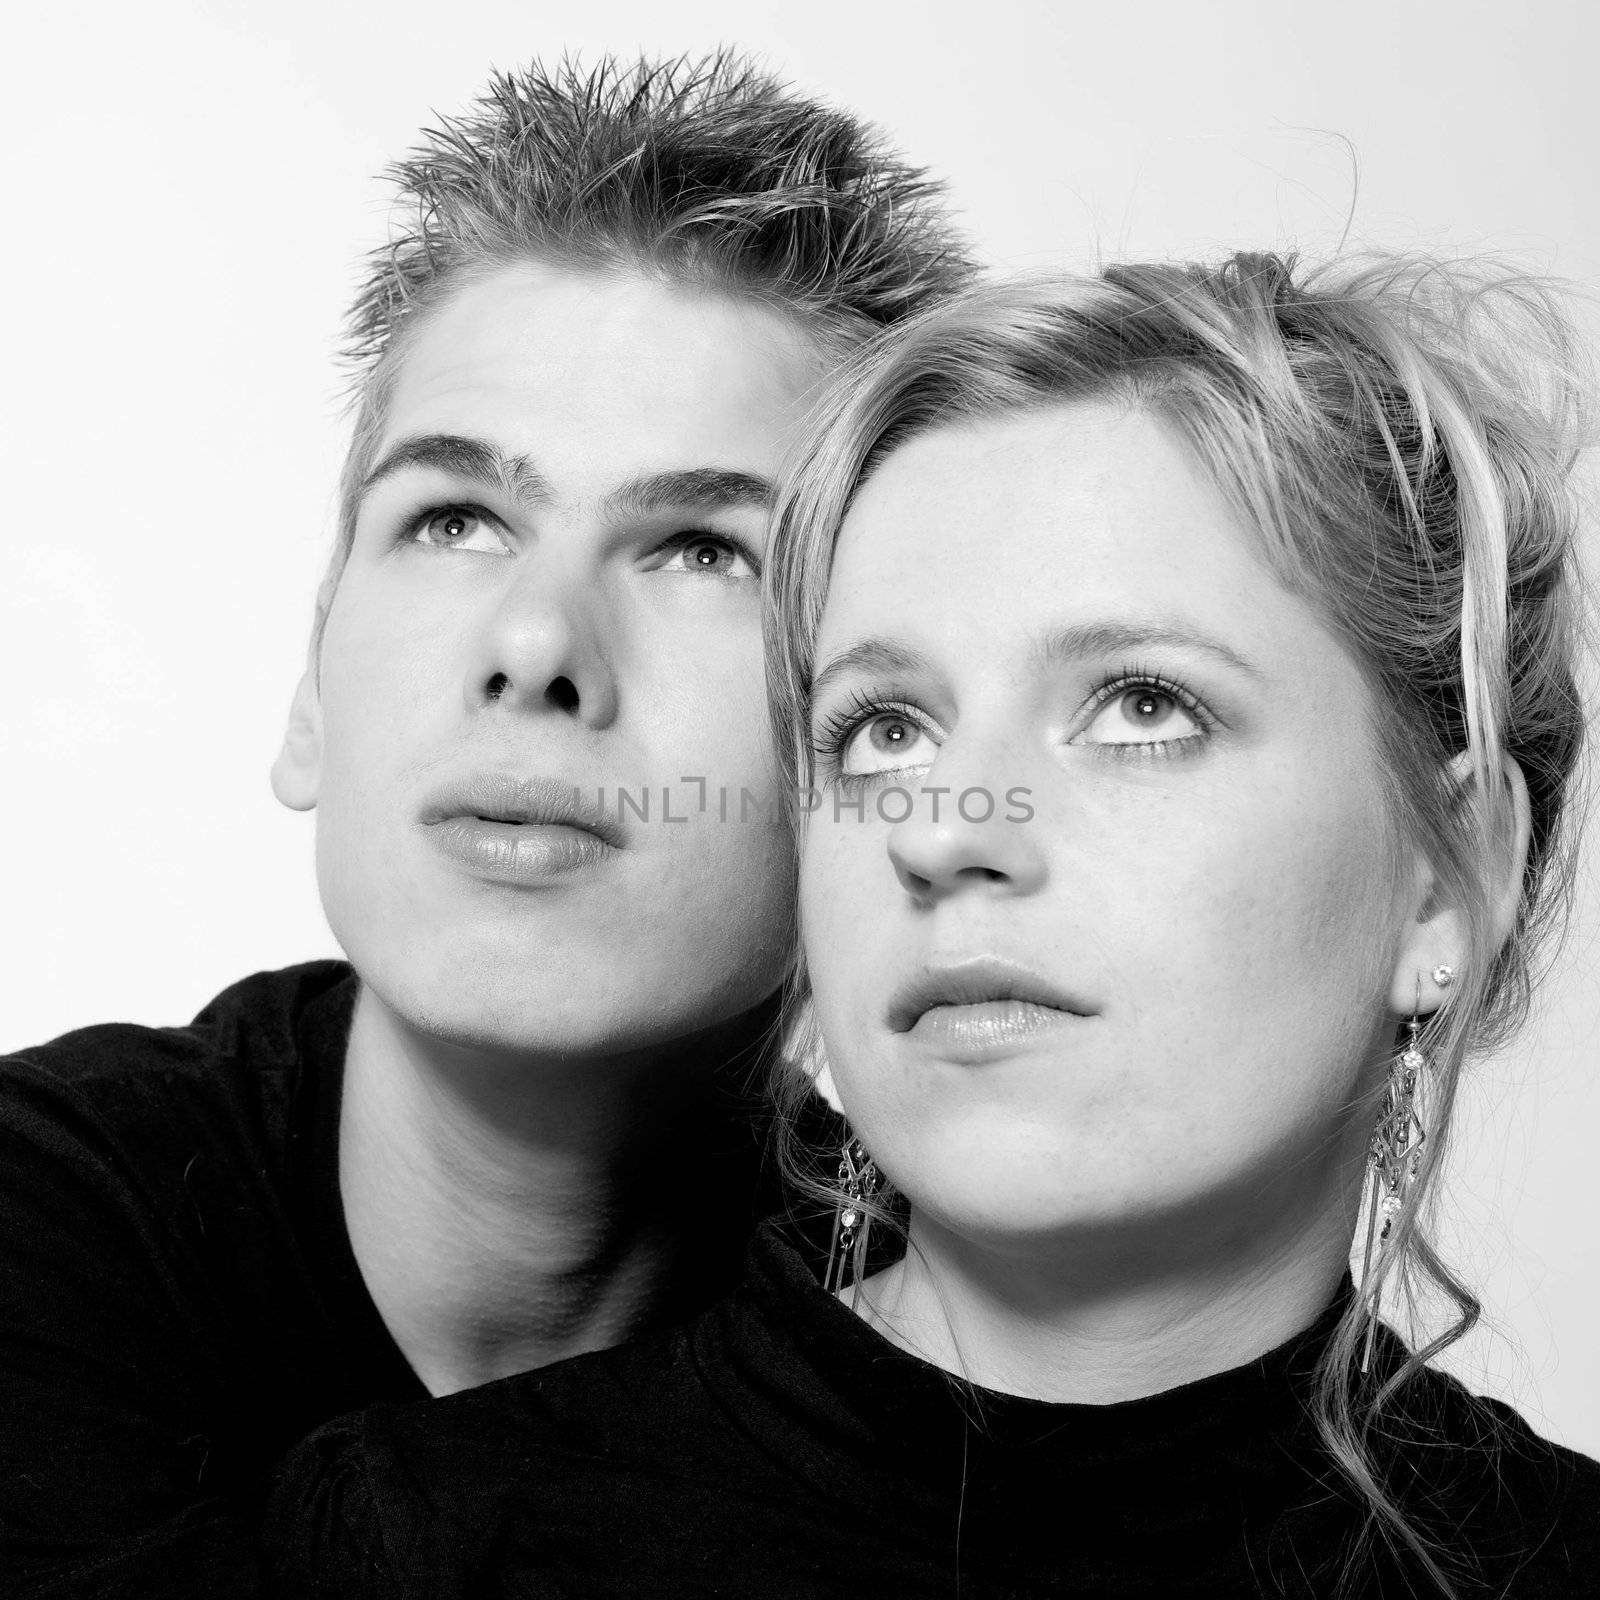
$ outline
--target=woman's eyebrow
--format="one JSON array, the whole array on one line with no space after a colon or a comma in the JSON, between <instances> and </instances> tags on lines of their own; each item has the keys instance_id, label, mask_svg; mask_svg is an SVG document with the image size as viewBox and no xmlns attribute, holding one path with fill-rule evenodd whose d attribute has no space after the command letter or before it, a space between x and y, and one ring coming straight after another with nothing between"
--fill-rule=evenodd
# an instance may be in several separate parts
<instances>
[{"instance_id":1,"label":"woman's eyebrow","mask_svg":"<svg viewBox=\"0 0 1600 1600\"><path fill-rule=\"evenodd\" d=\"M1154 647L1175 647L1209 655L1259 682L1266 682L1266 673L1224 643L1187 624L1179 622L1160 624L1113 620L1105 620L1065 626L1051 631L1040 641L1038 654L1046 665L1098 656L1119 654Z\"/></svg>"},{"instance_id":2,"label":"woman's eyebrow","mask_svg":"<svg viewBox=\"0 0 1600 1600\"><path fill-rule=\"evenodd\" d=\"M1163 646L1181 648L1209 655L1259 682L1266 682L1266 673L1224 643L1182 622L1159 624L1114 620L1067 625L1050 631L1041 640L1036 653L1045 665ZM911 647L893 639L875 638L859 642L830 658L813 677L810 690L813 701L841 678L856 672L868 674L916 672L928 668L927 658Z\"/></svg>"},{"instance_id":3,"label":"woman's eyebrow","mask_svg":"<svg viewBox=\"0 0 1600 1600\"><path fill-rule=\"evenodd\" d=\"M891 639L876 638L860 642L834 656L813 676L810 696L815 699L840 678L855 672L874 673L914 672L927 666L926 658L912 648Z\"/></svg>"}]
</instances>

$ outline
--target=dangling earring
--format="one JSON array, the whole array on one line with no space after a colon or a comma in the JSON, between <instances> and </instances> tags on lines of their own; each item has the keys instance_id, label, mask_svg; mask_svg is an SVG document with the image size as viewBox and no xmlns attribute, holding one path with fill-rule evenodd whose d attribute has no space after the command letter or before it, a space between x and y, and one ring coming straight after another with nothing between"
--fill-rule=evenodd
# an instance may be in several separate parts
<instances>
[{"instance_id":1,"label":"dangling earring","mask_svg":"<svg viewBox=\"0 0 1600 1600\"><path fill-rule=\"evenodd\" d=\"M850 1266L853 1282L858 1286L861 1279L870 1224L869 1208L881 1181L874 1163L858 1140L850 1137L843 1146L837 1176L837 1196L832 1237L824 1283L826 1292L835 1293L843 1286L846 1264Z\"/></svg>"},{"instance_id":2,"label":"dangling earring","mask_svg":"<svg viewBox=\"0 0 1600 1600\"><path fill-rule=\"evenodd\" d=\"M1362 1373L1368 1371L1380 1312L1381 1284L1376 1280L1393 1228L1403 1212L1419 1170L1426 1132L1417 1110L1418 1088L1429 1062L1419 1043L1420 1021L1415 1011L1407 1024L1408 1038L1404 1049L1391 1065L1382 1108L1369 1148L1368 1229L1363 1257L1361 1294L1367 1305L1368 1324L1362 1362Z\"/></svg>"}]
</instances>

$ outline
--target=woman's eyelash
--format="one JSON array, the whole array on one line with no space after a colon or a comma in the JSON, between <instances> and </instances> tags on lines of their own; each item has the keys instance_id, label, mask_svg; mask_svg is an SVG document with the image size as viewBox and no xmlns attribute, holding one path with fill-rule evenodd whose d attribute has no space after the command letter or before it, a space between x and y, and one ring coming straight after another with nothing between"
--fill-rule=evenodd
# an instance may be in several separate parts
<instances>
[{"instance_id":1,"label":"woman's eyelash","mask_svg":"<svg viewBox=\"0 0 1600 1600\"><path fill-rule=\"evenodd\" d=\"M877 697L858 691L853 691L845 703L825 716L815 725L812 737L813 752L817 757L835 761L841 759L846 745L859 729L876 716L895 715L921 726L925 726L925 718L907 703Z\"/></svg>"},{"instance_id":2,"label":"woman's eyelash","mask_svg":"<svg viewBox=\"0 0 1600 1600\"><path fill-rule=\"evenodd\" d=\"M1139 668L1126 669L1106 680L1094 691L1086 705L1086 711L1093 712L1122 694L1141 689L1153 691L1169 697L1195 720L1205 732L1214 731L1218 724L1216 718L1196 695L1182 685L1156 671Z\"/></svg>"},{"instance_id":3,"label":"woman's eyelash","mask_svg":"<svg viewBox=\"0 0 1600 1600\"><path fill-rule=\"evenodd\" d=\"M816 721L811 740L814 757L837 765L849 741L868 722L877 716L894 715L925 727L926 717L908 702L855 690L844 703ZM1148 690L1172 698L1207 735L1219 726L1217 718L1193 692L1161 672L1133 666L1116 672L1102 681L1089 696L1083 715L1090 716L1118 696L1135 690ZM1126 746L1107 746L1152 752L1196 738L1191 734L1168 740L1131 742Z\"/></svg>"}]
</instances>

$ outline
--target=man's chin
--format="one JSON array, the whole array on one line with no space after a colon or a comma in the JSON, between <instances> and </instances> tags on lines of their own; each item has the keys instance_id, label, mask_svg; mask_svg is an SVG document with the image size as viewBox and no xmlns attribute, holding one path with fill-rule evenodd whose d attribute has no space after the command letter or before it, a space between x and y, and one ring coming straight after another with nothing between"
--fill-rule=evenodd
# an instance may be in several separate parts
<instances>
[{"instance_id":1,"label":"man's chin","mask_svg":"<svg viewBox=\"0 0 1600 1600\"><path fill-rule=\"evenodd\" d=\"M614 1060L672 1052L698 1039L735 1044L747 1016L753 1026L765 1027L768 995L774 987L698 993L686 988L682 973L664 975L659 983L628 981L620 995L618 981L547 968L512 980L488 981L482 972L447 975L368 971L357 963L367 1003L377 1002L390 1024L419 1053L491 1062L548 1063Z\"/></svg>"}]
</instances>

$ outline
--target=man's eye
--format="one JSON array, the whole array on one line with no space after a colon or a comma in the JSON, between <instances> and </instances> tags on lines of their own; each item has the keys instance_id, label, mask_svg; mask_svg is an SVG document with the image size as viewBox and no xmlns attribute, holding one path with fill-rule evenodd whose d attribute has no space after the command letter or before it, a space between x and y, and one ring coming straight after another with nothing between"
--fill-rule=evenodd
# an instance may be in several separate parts
<instances>
[{"instance_id":1,"label":"man's eye","mask_svg":"<svg viewBox=\"0 0 1600 1600\"><path fill-rule=\"evenodd\" d=\"M842 776L851 777L925 767L934 759L937 747L929 733L920 723L904 713L885 711L870 717L849 735L840 750L839 769Z\"/></svg>"},{"instance_id":2,"label":"man's eye","mask_svg":"<svg viewBox=\"0 0 1600 1600\"><path fill-rule=\"evenodd\" d=\"M667 559L662 564L662 570L684 571L726 578L752 578L759 575L754 559L734 541L724 536L693 532L675 536L662 547Z\"/></svg>"},{"instance_id":3,"label":"man's eye","mask_svg":"<svg viewBox=\"0 0 1600 1600\"><path fill-rule=\"evenodd\" d=\"M445 507L427 513L414 524L410 537L412 542L433 548L465 550L495 555L505 555L513 553L498 524L476 509L469 507Z\"/></svg>"}]
</instances>

